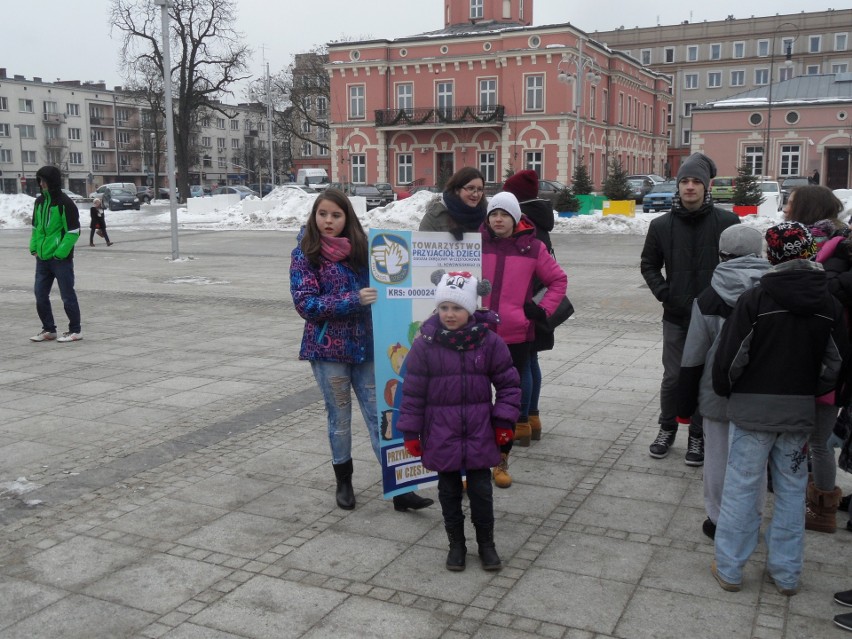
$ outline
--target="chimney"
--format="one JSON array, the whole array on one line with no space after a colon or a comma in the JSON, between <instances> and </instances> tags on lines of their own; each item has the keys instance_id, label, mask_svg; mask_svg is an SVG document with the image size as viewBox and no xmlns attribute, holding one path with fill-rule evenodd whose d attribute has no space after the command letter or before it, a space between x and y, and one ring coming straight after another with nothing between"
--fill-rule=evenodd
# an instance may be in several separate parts
<instances>
[{"instance_id":1,"label":"chimney","mask_svg":"<svg viewBox=\"0 0 852 639\"><path fill-rule=\"evenodd\" d=\"M34 75L33 80L35 82L40 83L42 82L42 78L40 77L35 77Z\"/></svg>"},{"instance_id":2,"label":"chimney","mask_svg":"<svg viewBox=\"0 0 852 639\"><path fill-rule=\"evenodd\" d=\"M5 68L0 68L0 79L6 79L7 77L7 69Z\"/></svg>"},{"instance_id":3,"label":"chimney","mask_svg":"<svg viewBox=\"0 0 852 639\"><path fill-rule=\"evenodd\" d=\"M15 76L14 74L14 79L17 80L21 81L25 81L25 76L17 74Z\"/></svg>"}]
</instances>

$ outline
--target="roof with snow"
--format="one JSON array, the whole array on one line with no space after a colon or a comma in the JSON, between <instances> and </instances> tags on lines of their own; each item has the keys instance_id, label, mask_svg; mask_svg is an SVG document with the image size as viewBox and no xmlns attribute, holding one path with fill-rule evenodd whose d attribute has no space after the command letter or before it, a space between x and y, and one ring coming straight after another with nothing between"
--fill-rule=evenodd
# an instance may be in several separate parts
<instances>
[{"instance_id":1,"label":"roof with snow","mask_svg":"<svg viewBox=\"0 0 852 639\"><path fill-rule=\"evenodd\" d=\"M807 75L798 76L787 80L772 84L772 103L801 104L852 102L852 73L839 73L837 74ZM697 109L739 108L745 106L764 105L768 104L770 86L768 85L695 107Z\"/></svg>"}]
</instances>

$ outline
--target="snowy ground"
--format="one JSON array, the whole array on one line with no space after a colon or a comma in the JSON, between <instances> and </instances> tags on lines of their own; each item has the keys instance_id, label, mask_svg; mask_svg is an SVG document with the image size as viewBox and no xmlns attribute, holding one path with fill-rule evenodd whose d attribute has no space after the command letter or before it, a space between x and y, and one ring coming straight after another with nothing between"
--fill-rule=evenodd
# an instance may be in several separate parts
<instances>
[{"instance_id":1,"label":"snowy ground","mask_svg":"<svg viewBox=\"0 0 852 639\"><path fill-rule=\"evenodd\" d=\"M265 197L266 201L272 200L277 204L267 212L244 212L242 203L215 212L192 214L183 206L177 209L179 227L227 230L297 230L305 223L315 196L290 189L278 188ZM554 229L556 233L617 234L645 235L650 221L662 213L642 213L640 208L634 217L615 215L603 216L599 210L593 214L567 218L557 217ZM437 195L424 191L415 194L411 197L368 212L361 217L362 225L367 228L417 229L427 206ZM107 212L108 225L126 230L147 230L169 228L170 214L166 201L156 201L152 204L143 204L140 211L125 211ZM0 194L0 229L22 229L30 226L34 198L21 194ZM781 220L780 213L775 217L751 216L744 218L744 223L764 229ZM845 200L847 214L852 213L852 191L846 191L841 194ZM81 224L88 227L88 203L82 203L81 207Z\"/></svg>"}]
</instances>

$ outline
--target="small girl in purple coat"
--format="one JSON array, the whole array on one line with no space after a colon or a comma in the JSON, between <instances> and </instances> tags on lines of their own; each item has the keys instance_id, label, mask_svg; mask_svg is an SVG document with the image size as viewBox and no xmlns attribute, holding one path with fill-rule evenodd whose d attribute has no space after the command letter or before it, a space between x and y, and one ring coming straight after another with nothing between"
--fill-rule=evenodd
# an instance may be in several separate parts
<instances>
[{"instance_id":1,"label":"small girl in purple coat","mask_svg":"<svg viewBox=\"0 0 852 639\"><path fill-rule=\"evenodd\" d=\"M497 315L489 311L477 311L477 296L489 293L490 285L466 272L445 273L440 269L431 276L436 285L436 313L424 322L406 358L406 371L398 428L403 432L405 448L412 456L421 457L423 466L438 473L438 492L449 543L446 568L455 571L464 570L466 554L462 500L463 493L462 472L466 475L468 497L482 566L486 570L500 570L501 561L495 549L493 503L490 469L501 461L500 446L511 440L520 405L520 382L506 343L490 328L498 323Z\"/></svg>"}]
</instances>

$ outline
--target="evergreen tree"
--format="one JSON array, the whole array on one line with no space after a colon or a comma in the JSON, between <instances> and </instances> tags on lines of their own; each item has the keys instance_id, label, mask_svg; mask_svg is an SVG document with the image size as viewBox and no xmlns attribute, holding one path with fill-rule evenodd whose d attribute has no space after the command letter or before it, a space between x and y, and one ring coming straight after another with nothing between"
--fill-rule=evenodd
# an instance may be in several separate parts
<instances>
[{"instance_id":1,"label":"evergreen tree","mask_svg":"<svg viewBox=\"0 0 852 639\"><path fill-rule=\"evenodd\" d=\"M573 194L580 195L590 195L593 191L593 185L586 166L584 163L581 157L575 168L572 178L572 188Z\"/></svg>"},{"instance_id":2,"label":"evergreen tree","mask_svg":"<svg viewBox=\"0 0 852 639\"><path fill-rule=\"evenodd\" d=\"M633 191L627 178L627 173L619 158L613 158L609 165L609 172L604 183L603 191L605 196L610 200L633 200Z\"/></svg>"},{"instance_id":3,"label":"evergreen tree","mask_svg":"<svg viewBox=\"0 0 852 639\"><path fill-rule=\"evenodd\" d=\"M753 173L750 166L743 157L742 164L737 167L737 176L732 196L732 202L734 205L747 206L759 206L764 200L763 193L760 188L758 179Z\"/></svg>"},{"instance_id":4,"label":"evergreen tree","mask_svg":"<svg viewBox=\"0 0 852 639\"><path fill-rule=\"evenodd\" d=\"M554 199L553 206L557 212L577 212L580 208L580 201L575 196L571 188L567 187L558 191Z\"/></svg>"}]
</instances>

